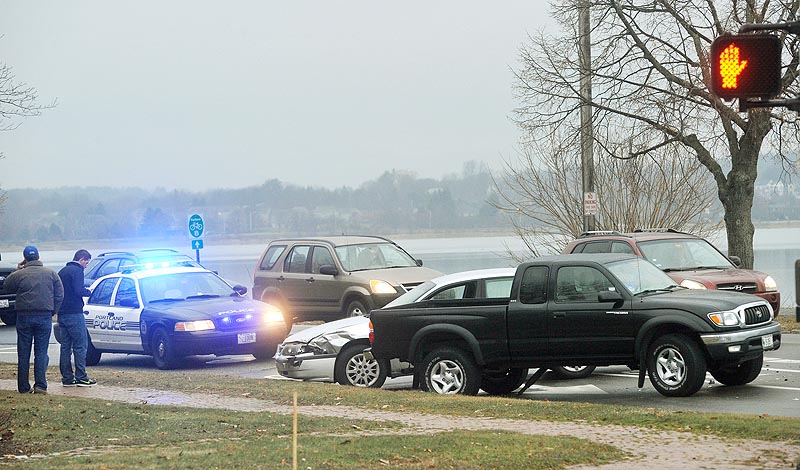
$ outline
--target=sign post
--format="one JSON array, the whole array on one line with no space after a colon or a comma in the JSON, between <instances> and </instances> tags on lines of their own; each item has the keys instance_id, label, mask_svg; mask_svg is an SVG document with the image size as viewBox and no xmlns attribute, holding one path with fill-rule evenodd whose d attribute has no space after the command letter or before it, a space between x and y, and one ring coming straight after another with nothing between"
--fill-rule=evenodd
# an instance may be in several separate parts
<instances>
[{"instance_id":1,"label":"sign post","mask_svg":"<svg viewBox=\"0 0 800 470\"><path fill-rule=\"evenodd\" d=\"M203 248L203 240L199 238L203 234L204 226L203 218L198 214L194 214L190 216L188 223L188 229L191 236L196 239L191 241L191 246L196 252L196 260L199 265L200 259L199 250Z\"/></svg>"}]
</instances>

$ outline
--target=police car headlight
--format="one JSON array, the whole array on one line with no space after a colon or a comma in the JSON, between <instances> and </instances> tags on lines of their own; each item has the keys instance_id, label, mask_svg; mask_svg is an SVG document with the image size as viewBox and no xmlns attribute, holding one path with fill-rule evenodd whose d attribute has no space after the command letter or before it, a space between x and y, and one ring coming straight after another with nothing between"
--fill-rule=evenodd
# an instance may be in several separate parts
<instances>
[{"instance_id":1,"label":"police car headlight","mask_svg":"<svg viewBox=\"0 0 800 470\"><path fill-rule=\"evenodd\" d=\"M764 280L764 285L765 291L769 292L773 291L777 291L777 284L773 277L768 275Z\"/></svg>"},{"instance_id":2,"label":"police car headlight","mask_svg":"<svg viewBox=\"0 0 800 470\"><path fill-rule=\"evenodd\" d=\"M397 292L393 286L387 282L382 280L370 280L370 286L372 294L396 294Z\"/></svg>"},{"instance_id":3,"label":"police car headlight","mask_svg":"<svg viewBox=\"0 0 800 470\"><path fill-rule=\"evenodd\" d=\"M706 286L699 282L693 280L685 279L679 284L682 286L691 289L697 289L706 290L707 288Z\"/></svg>"},{"instance_id":4,"label":"police car headlight","mask_svg":"<svg viewBox=\"0 0 800 470\"><path fill-rule=\"evenodd\" d=\"M176 323L174 329L176 331L200 331L211 330L215 329L214 321L210 320L198 320L200 321L178 322Z\"/></svg>"},{"instance_id":5,"label":"police car headlight","mask_svg":"<svg viewBox=\"0 0 800 470\"><path fill-rule=\"evenodd\" d=\"M279 322L283 322L284 320L283 314L281 310L277 307L268 303L264 312L263 319L265 323Z\"/></svg>"},{"instance_id":6,"label":"police car headlight","mask_svg":"<svg viewBox=\"0 0 800 470\"><path fill-rule=\"evenodd\" d=\"M708 314L708 318L715 324L718 326L736 326L740 324L740 320L738 315L732 311L723 311L721 312L713 312Z\"/></svg>"}]
</instances>

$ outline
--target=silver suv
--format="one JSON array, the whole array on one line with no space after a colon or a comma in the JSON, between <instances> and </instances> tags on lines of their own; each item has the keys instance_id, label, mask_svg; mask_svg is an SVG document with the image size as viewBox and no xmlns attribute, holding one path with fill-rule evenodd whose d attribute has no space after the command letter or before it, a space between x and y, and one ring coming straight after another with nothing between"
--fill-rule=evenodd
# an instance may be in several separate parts
<instances>
[{"instance_id":1,"label":"silver suv","mask_svg":"<svg viewBox=\"0 0 800 470\"><path fill-rule=\"evenodd\" d=\"M416 259L394 242L386 238L370 236L335 236L337 237L278 239L269 243L256 266L254 274L253 298L267 302L282 309L287 324L307 320L322 320L363 315L373 309L381 307L402 294L425 281L441 275L440 272L423 267L421 260Z\"/></svg>"}]
</instances>

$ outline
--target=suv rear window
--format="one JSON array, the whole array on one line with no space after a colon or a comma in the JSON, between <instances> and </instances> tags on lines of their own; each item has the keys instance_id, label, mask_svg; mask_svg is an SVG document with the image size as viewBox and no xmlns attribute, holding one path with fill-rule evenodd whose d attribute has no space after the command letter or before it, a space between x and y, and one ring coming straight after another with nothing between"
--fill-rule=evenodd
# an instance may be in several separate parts
<instances>
[{"instance_id":1,"label":"suv rear window","mask_svg":"<svg viewBox=\"0 0 800 470\"><path fill-rule=\"evenodd\" d=\"M265 270L271 270L281 255L286 249L286 245L273 245L275 246L270 246L262 259L258 269Z\"/></svg>"}]
</instances>

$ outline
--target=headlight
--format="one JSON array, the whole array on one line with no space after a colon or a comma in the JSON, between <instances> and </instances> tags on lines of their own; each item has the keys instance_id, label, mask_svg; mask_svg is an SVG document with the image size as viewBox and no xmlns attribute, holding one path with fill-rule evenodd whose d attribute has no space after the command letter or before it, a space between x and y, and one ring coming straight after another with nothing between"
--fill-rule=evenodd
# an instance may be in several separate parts
<instances>
[{"instance_id":1,"label":"headlight","mask_svg":"<svg viewBox=\"0 0 800 470\"><path fill-rule=\"evenodd\" d=\"M777 284L773 277L768 275L764 280L764 285L765 291L777 291Z\"/></svg>"},{"instance_id":2,"label":"headlight","mask_svg":"<svg viewBox=\"0 0 800 470\"><path fill-rule=\"evenodd\" d=\"M200 321L178 322L176 323L174 329L176 331L198 331L211 330L215 329L214 321L210 320L198 320Z\"/></svg>"},{"instance_id":3,"label":"headlight","mask_svg":"<svg viewBox=\"0 0 800 470\"><path fill-rule=\"evenodd\" d=\"M379 280L370 280L370 286L372 294L396 294L397 292L395 288L392 285L385 281Z\"/></svg>"},{"instance_id":4,"label":"headlight","mask_svg":"<svg viewBox=\"0 0 800 470\"><path fill-rule=\"evenodd\" d=\"M740 324L740 321L738 316L735 312L731 311L724 311L718 312L709 313L708 317L712 322L718 326L736 326Z\"/></svg>"},{"instance_id":5,"label":"headlight","mask_svg":"<svg viewBox=\"0 0 800 470\"><path fill-rule=\"evenodd\" d=\"M680 285L687 288L692 289L700 289L704 290L708 288L707 287L701 283L693 280L686 279L682 281Z\"/></svg>"},{"instance_id":6,"label":"headlight","mask_svg":"<svg viewBox=\"0 0 800 470\"><path fill-rule=\"evenodd\" d=\"M265 323L280 322L284 322L284 317L282 311L277 307L271 304L267 304L264 310L263 320Z\"/></svg>"}]
</instances>

